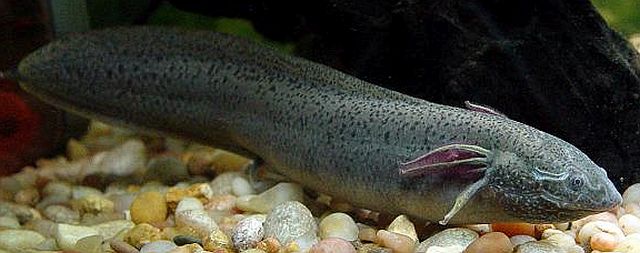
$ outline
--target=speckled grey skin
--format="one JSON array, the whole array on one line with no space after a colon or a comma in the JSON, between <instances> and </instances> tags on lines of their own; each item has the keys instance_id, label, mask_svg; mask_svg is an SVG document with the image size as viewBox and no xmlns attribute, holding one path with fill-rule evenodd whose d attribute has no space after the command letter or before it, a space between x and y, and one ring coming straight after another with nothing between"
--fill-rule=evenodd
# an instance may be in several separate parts
<instances>
[{"instance_id":1,"label":"speckled grey skin","mask_svg":"<svg viewBox=\"0 0 640 253\"><path fill-rule=\"evenodd\" d=\"M367 208L436 221L442 219L462 191L482 177L488 183L451 219L450 223L481 223L519 221L538 222L563 222L610 209L621 202L621 197L607 177L606 172L575 147L551 135L501 116L431 103L378 87L324 66L276 52L237 38L215 33L152 27L137 27L98 31L59 40L35 52L22 61L19 67L20 78L25 89L44 100L79 114L111 122L149 129L184 137L262 159L277 172L305 186ZM409 177L399 175L398 169L402 164L443 145L464 142L491 150L486 170L477 174L445 169L438 173Z\"/></svg>"}]
</instances>

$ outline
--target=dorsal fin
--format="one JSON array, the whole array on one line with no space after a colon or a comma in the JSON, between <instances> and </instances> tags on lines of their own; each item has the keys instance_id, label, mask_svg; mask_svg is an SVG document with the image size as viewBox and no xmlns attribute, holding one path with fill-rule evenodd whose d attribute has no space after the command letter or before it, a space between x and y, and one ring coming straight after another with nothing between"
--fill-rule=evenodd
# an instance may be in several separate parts
<instances>
[{"instance_id":1,"label":"dorsal fin","mask_svg":"<svg viewBox=\"0 0 640 253\"><path fill-rule=\"evenodd\" d=\"M504 117L508 117L505 114L489 106L473 103L469 101L465 101L465 107L470 110L485 113L496 115Z\"/></svg>"}]
</instances>

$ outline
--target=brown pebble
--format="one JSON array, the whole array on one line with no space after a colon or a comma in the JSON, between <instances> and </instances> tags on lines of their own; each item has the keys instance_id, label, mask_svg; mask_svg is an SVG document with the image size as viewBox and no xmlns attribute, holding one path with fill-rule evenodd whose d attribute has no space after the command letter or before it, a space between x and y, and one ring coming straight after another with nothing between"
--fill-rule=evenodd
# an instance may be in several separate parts
<instances>
[{"instance_id":1,"label":"brown pebble","mask_svg":"<svg viewBox=\"0 0 640 253\"><path fill-rule=\"evenodd\" d=\"M463 253L511 253L513 250L513 246L510 241L508 236L501 232L491 232L482 236L474 241L467 247Z\"/></svg>"},{"instance_id":2,"label":"brown pebble","mask_svg":"<svg viewBox=\"0 0 640 253\"><path fill-rule=\"evenodd\" d=\"M269 237L258 243L255 248L262 250L269 253L273 253L278 252L279 248L280 250L281 245L278 240L272 237Z\"/></svg>"},{"instance_id":3,"label":"brown pebble","mask_svg":"<svg viewBox=\"0 0 640 253\"><path fill-rule=\"evenodd\" d=\"M120 253L139 253L139 250L134 247L131 245L123 241L119 240L110 240L109 243L110 246L115 252Z\"/></svg>"},{"instance_id":4,"label":"brown pebble","mask_svg":"<svg viewBox=\"0 0 640 253\"><path fill-rule=\"evenodd\" d=\"M145 223L149 223L153 224L158 223L162 223L166 218L168 212L166 203L164 195L158 192L151 191L141 193L134 199L130 207L131 220L136 224Z\"/></svg>"}]
</instances>

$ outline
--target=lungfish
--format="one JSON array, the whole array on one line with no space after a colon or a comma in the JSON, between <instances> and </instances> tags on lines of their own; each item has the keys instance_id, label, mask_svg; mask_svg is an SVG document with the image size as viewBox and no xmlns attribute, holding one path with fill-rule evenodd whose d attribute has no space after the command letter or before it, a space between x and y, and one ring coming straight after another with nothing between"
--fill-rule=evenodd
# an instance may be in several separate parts
<instances>
[{"instance_id":1,"label":"lungfish","mask_svg":"<svg viewBox=\"0 0 640 253\"><path fill-rule=\"evenodd\" d=\"M262 161L272 170L306 187L349 202L360 207L445 223L536 222L550 223L570 221L595 213L610 210L622 201L605 171L574 146L558 138L512 119L486 106L470 103L464 108L436 104L376 86L334 69L255 44L247 40L214 32L160 27L131 27L92 31L59 39L37 50L23 60L13 75L26 91L51 104L84 116L108 122L177 136L226 149Z\"/></svg>"}]
</instances>

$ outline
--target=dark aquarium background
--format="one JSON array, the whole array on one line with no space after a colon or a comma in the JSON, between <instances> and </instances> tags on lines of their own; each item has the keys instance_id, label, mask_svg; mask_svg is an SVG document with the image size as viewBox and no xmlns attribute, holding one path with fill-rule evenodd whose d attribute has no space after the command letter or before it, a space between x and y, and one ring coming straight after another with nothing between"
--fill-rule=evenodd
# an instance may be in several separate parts
<instances>
[{"instance_id":1,"label":"dark aquarium background","mask_svg":"<svg viewBox=\"0 0 640 253\"><path fill-rule=\"evenodd\" d=\"M244 36L277 48L330 66L373 83L433 102L462 107L465 100L492 106L512 118L558 136L582 149L597 163L608 170L610 177L621 190L640 180L640 58L627 39L640 35L640 0L626 0L567 1L561 0L454 0L450 1L324 0L297 1L219 0L154 1L146 0L77 0L55 1L1 0L0 6L0 68L8 69L16 65L21 57L52 39L70 33L113 26L148 24L182 26L197 29L209 29ZM0 84L0 165L4 174L15 171L39 157L59 152L70 136L80 135L86 125L85 121L42 104L20 91L14 83L4 79Z\"/></svg>"}]
</instances>

